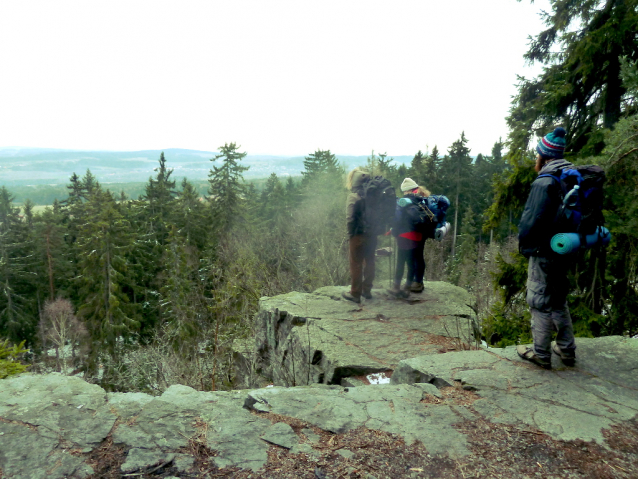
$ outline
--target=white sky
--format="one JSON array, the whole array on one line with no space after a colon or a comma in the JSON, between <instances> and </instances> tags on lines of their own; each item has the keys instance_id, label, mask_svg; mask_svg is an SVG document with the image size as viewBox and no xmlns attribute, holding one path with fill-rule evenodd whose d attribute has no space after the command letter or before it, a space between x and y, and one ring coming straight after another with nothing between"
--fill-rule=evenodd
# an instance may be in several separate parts
<instances>
[{"instance_id":1,"label":"white sky","mask_svg":"<svg viewBox=\"0 0 638 479\"><path fill-rule=\"evenodd\" d=\"M532 75L523 60L528 38L543 29L537 11L549 9L549 1L477 0L360 1L356 0L164 1L62 1L0 0L0 146L120 150L183 148L213 151L226 142L236 142L249 154L307 155L319 148L343 155L368 155L372 149L392 155L410 155L437 145L442 153L465 131L473 154L489 154L495 141L508 135L505 120L515 88L516 74Z\"/></svg>"}]
</instances>

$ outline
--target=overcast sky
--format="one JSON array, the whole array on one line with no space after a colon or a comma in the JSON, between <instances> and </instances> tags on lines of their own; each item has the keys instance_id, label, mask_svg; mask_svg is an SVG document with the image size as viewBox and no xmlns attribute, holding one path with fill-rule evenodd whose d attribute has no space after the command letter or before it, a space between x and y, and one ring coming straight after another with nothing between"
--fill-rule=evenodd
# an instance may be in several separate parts
<instances>
[{"instance_id":1,"label":"overcast sky","mask_svg":"<svg viewBox=\"0 0 638 479\"><path fill-rule=\"evenodd\" d=\"M443 153L464 131L473 154L489 154L495 141L507 135L506 119L518 74L531 75L523 59L529 37L543 29L538 12L548 8L548 1L511 0L327 1L277 0L233 1L61 1L1 0L0 5L0 147L13 146L82 149L127 150L179 148L214 150L225 143L236 142L249 154L305 155L321 148L343 155L367 155L373 150L394 156L409 155L437 146Z\"/></svg>"}]
</instances>

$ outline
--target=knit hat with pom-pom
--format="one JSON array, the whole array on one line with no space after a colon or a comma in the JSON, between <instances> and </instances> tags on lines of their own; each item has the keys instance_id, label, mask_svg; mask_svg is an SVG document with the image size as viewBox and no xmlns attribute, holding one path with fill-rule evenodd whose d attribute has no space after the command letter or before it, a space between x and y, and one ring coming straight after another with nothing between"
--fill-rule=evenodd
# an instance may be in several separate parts
<instances>
[{"instance_id":1,"label":"knit hat with pom-pom","mask_svg":"<svg viewBox=\"0 0 638 479\"><path fill-rule=\"evenodd\" d=\"M565 139L566 133L565 129L561 127L557 127L554 131L548 134L540 140L536 148L538 153L543 157L556 159L563 158L563 154L565 149L566 141Z\"/></svg>"}]
</instances>

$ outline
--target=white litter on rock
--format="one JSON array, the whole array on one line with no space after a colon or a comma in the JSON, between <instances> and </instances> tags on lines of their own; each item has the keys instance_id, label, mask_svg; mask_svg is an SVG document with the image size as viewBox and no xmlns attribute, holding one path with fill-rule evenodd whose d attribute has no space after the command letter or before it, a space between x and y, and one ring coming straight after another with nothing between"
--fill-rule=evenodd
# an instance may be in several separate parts
<instances>
[{"instance_id":1,"label":"white litter on rock","mask_svg":"<svg viewBox=\"0 0 638 479\"><path fill-rule=\"evenodd\" d=\"M379 373L374 373L366 376L367 380L372 384L389 384L390 382L390 377L385 375L384 371Z\"/></svg>"}]
</instances>

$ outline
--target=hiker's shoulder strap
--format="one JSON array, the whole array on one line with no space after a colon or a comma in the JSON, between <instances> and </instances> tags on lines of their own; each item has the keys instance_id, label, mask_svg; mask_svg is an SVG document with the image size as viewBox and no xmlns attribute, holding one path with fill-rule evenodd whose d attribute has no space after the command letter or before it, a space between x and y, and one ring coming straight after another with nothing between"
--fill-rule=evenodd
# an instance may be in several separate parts
<instances>
[{"instance_id":1,"label":"hiker's shoulder strap","mask_svg":"<svg viewBox=\"0 0 638 479\"><path fill-rule=\"evenodd\" d=\"M559 170L557 174L551 174L547 173L543 174L537 176L537 179L542 178L552 178L556 183L552 182L548 187L553 189L557 186L557 192L558 196L562 199L566 193L563 186L563 182L561 181L563 170Z\"/></svg>"},{"instance_id":2,"label":"hiker's shoulder strap","mask_svg":"<svg viewBox=\"0 0 638 479\"><path fill-rule=\"evenodd\" d=\"M552 174L546 173L545 174L541 174L537 176L537 179L547 177L552 178L558 182L560 183L561 179L560 178L562 177L558 176ZM560 173L561 173L562 176L562 170Z\"/></svg>"}]
</instances>

